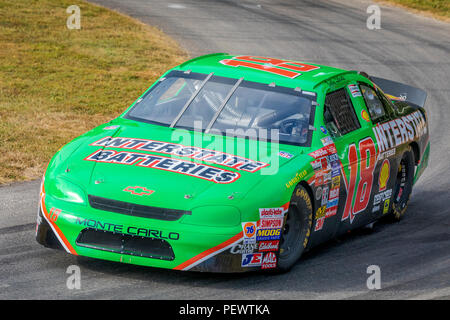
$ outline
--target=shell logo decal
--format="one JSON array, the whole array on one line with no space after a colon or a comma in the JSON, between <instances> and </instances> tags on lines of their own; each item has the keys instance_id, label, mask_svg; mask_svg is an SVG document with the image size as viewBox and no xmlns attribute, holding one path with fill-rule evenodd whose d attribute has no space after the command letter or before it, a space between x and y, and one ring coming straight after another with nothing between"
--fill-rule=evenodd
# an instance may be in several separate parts
<instances>
[{"instance_id":1,"label":"shell logo decal","mask_svg":"<svg viewBox=\"0 0 450 320\"><path fill-rule=\"evenodd\" d=\"M366 110L362 110L361 115L361 116L365 121L369 122L370 120L368 112Z\"/></svg>"}]
</instances>

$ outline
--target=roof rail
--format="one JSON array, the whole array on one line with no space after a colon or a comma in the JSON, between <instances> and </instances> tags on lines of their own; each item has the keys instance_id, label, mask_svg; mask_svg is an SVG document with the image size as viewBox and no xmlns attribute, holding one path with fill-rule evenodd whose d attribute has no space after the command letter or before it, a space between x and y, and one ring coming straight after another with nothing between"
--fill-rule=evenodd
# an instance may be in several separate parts
<instances>
[{"instance_id":1,"label":"roof rail","mask_svg":"<svg viewBox=\"0 0 450 320\"><path fill-rule=\"evenodd\" d=\"M185 66L185 65L201 59L208 57L220 55L226 55L229 53L211 53L213 54L208 54L199 56L184 62L179 66L181 67Z\"/></svg>"},{"instance_id":2,"label":"roof rail","mask_svg":"<svg viewBox=\"0 0 450 320\"><path fill-rule=\"evenodd\" d=\"M324 82L334 78L340 76L353 73L357 73L357 71L353 70L349 71L343 70L344 71L331 75L333 76L327 77L328 78L322 80L314 85L314 88L318 87L320 85Z\"/></svg>"}]
</instances>

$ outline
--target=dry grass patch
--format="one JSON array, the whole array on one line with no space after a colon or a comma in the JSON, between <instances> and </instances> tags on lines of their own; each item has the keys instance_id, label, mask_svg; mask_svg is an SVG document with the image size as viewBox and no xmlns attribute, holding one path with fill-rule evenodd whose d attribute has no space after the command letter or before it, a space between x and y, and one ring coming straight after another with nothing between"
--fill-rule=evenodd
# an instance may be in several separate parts
<instances>
[{"instance_id":1,"label":"dry grass patch","mask_svg":"<svg viewBox=\"0 0 450 320\"><path fill-rule=\"evenodd\" d=\"M450 22L450 0L379 0L379 2L387 4L391 4L399 6L408 9L412 9L413 12L427 15L437 19L445 21Z\"/></svg>"},{"instance_id":2,"label":"dry grass patch","mask_svg":"<svg viewBox=\"0 0 450 320\"><path fill-rule=\"evenodd\" d=\"M77 4L81 10L81 30L70 30L66 27L67 7L75 3L71 0L0 0L0 184L36 178L40 176L52 155L63 145L82 133L119 115L163 72L187 59L186 53L182 51L176 43L157 29L145 25L121 14L78 0Z\"/></svg>"}]
</instances>

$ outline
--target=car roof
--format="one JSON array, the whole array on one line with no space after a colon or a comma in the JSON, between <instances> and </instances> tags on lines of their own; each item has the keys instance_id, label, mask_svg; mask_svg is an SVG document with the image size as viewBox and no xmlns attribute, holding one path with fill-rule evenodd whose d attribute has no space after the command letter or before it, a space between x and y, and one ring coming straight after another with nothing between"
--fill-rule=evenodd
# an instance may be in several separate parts
<instances>
[{"instance_id":1,"label":"car roof","mask_svg":"<svg viewBox=\"0 0 450 320\"><path fill-rule=\"evenodd\" d=\"M303 90L309 90L313 91L316 86L322 82L343 74L350 73L356 73L356 71L350 71L338 68L316 64L307 63L307 65L318 67L319 68L306 72L300 72L301 74L293 78L291 78L262 70L246 67L239 66L237 67L226 65L222 62L229 60L240 60L244 57L251 57L257 59L263 57L252 56L232 55L224 53L216 53L214 54L204 55L187 61L180 65L174 68L175 70L188 71L207 74L214 73L214 75L238 79L242 77L248 81L260 82L268 84L273 83L276 85L292 88L300 87ZM289 63L296 63L305 64L304 62L285 60ZM257 63L262 65L264 63Z\"/></svg>"}]
</instances>

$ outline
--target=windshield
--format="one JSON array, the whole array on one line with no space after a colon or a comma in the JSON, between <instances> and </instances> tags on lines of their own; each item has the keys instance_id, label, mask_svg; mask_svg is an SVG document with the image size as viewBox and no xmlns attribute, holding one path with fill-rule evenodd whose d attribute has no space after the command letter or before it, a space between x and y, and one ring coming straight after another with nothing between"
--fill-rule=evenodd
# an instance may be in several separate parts
<instances>
[{"instance_id":1,"label":"windshield","mask_svg":"<svg viewBox=\"0 0 450 320\"><path fill-rule=\"evenodd\" d=\"M315 93L304 94L301 90L247 81L243 79L236 79L196 73L186 73L178 71L172 71L167 77L163 78L137 102L134 107L124 116L130 119L164 125L172 127L200 130L216 134L223 134L237 136L241 133L252 138L275 140L286 143L304 145L309 145L311 136L312 112L312 105L315 98Z\"/></svg>"}]
</instances>

